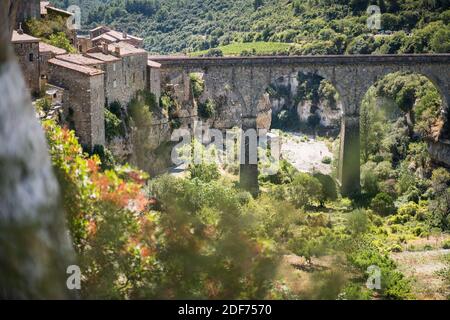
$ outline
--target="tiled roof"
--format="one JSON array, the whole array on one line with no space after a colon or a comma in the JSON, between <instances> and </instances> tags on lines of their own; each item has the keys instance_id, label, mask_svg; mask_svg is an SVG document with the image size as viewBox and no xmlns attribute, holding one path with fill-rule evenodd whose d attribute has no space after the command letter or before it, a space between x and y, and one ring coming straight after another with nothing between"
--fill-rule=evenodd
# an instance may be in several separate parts
<instances>
[{"instance_id":1,"label":"tiled roof","mask_svg":"<svg viewBox=\"0 0 450 320\"><path fill-rule=\"evenodd\" d=\"M134 39L140 41L144 40L135 36L129 35L127 34L125 39L123 32L119 32L114 30L109 30L111 31L106 32L107 35L115 38L119 41L122 41L128 39Z\"/></svg>"},{"instance_id":2,"label":"tiled roof","mask_svg":"<svg viewBox=\"0 0 450 320\"><path fill-rule=\"evenodd\" d=\"M93 29L89 30L90 32L94 32L103 28L110 30L109 28L101 25Z\"/></svg>"},{"instance_id":3,"label":"tiled roof","mask_svg":"<svg viewBox=\"0 0 450 320\"><path fill-rule=\"evenodd\" d=\"M90 76L94 76L99 75L105 73L101 70L90 67L80 65L72 63L55 58L48 60L49 64L50 64L65 68Z\"/></svg>"},{"instance_id":4,"label":"tiled roof","mask_svg":"<svg viewBox=\"0 0 450 320\"><path fill-rule=\"evenodd\" d=\"M59 14L62 14L67 16L71 16L74 14L68 11L64 10L48 5L44 8L46 8L48 14L48 11L53 11Z\"/></svg>"},{"instance_id":5,"label":"tiled roof","mask_svg":"<svg viewBox=\"0 0 450 320\"><path fill-rule=\"evenodd\" d=\"M61 55L57 57L58 59L66 61L72 63L80 65L86 65L86 66L102 64L104 62L99 60L83 56L82 54L68 54L64 55Z\"/></svg>"},{"instance_id":6,"label":"tiled roof","mask_svg":"<svg viewBox=\"0 0 450 320\"><path fill-rule=\"evenodd\" d=\"M53 46L43 42L39 42L39 52L51 52L55 54L56 55L60 55L68 53L66 51L66 50Z\"/></svg>"},{"instance_id":7,"label":"tiled roof","mask_svg":"<svg viewBox=\"0 0 450 320\"><path fill-rule=\"evenodd\" d=\"M100 60L106 62L120 61L120 58L114 56L109 54L105 54L101 52L93 52L91 53L86 53L87 56Z\"/></svg>"},{"instance_id":8,"label":"tiled roof","mask_svg":"<svg viewBox=\"0 0 450 320\"><path fill-rule=\"evenodd\" d=\"M106 40L110 42L116 42L117 40L117 39L105 33L106 34L102 34L92 39L93 42L99 40Z\"/></svg>"},{"instance_id":9,"label":"tiled roof","mask_svg":"<svg viewBox=\"0 0 450 320\"><path fill-rule=\"evenodd\" d=\"M137 54L142 54L147 53L144 49L138 48L126 42L116 42L118 43L113 43L108 45L108 50L111 52L115 53L117 51L115 51L117 47L120 48L120 56L125 56Z\"/></svg>"},{"instance_id":10,"label":"tiled roof","mask_svg":"<svg viewBox=\"0 0 450 320\"><path fill-rule=\"evenodd\" d=\"M39 39L24 33L20 34L16 31L14 29L13 34L11 39L12 43L22 43L35 42L39 42Z\"/></svg>"},{"instance_id":11,"label":"tiled roof","mask_svg":"<svg viewBox=\"0 0 450 320\"><path fill-rule=\"evenodd\" d=\"M150 60L147 61L147 66L151 67L152 68L160 68L161 66L161 64L157 62Z\"/></svg>"}]
</instances>

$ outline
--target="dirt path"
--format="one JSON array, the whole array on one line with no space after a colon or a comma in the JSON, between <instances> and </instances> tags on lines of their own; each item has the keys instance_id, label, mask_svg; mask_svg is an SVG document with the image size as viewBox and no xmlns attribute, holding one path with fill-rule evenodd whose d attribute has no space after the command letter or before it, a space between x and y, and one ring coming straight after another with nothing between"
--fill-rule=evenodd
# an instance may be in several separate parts
<instances>
[{"instance_id":1,"label":"dirt path","mask_svg":"<svg viewBox=\"0 0 450 320\"><path fill-rule=\"evenodd\" d=\"M431 300L445 300L450 294L450 289L436 273L446 267L442 260L445 255L450 254L450 250L438 249L440 250L420 251L416 252L412 251L408 251L397 253L393 253L391 256L398 265L398 269L412 280L416 298L420 300L424 299Z\"/></svg>"}]
</instances>

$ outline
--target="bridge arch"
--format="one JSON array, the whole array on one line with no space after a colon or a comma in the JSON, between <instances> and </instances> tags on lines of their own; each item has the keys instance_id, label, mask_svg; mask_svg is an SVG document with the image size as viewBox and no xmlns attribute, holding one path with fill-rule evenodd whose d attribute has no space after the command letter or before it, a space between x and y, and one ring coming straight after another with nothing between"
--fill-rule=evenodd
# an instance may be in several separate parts
<instances>
[{"instance_id":1,"label":"bridge arch","mask_svg":"<svg viewBox=\"0 0 450 320\"><path fill-rule=\"evenodd\" d=\"M449 102L450 82L448 78L450 71L450 54L434 54L432 55L379 55L324 56L278 57L239 57L205 58L171 57L152 59L162 64L161 70L162 74L171 70L183 70L184 74L200 67L205 73L205 81L214 95L216 89L222 95L225 89L236 99L235 104L241 108L241 122L243 129L257 127L256 120L258 103L270 82L280 76L301 70L317 74L330 81L337 90L343 103L343 113L341 127L341 143L338 174L344 196L359 193L360 185L360 134L359 130L360 108L364 96L371 86L379 79L390 73L398 71L408 71L424 75L432 81L440 92L444 105L446 128L448 128L449 118L448 106ZM257 168L251 168L250 175L257 176ZM446 130L446 139L450 138L450 130ZM247 168L241 166L241 177ZM253 182L258 179L253 177Z\"/></svg>"}]
</instances>

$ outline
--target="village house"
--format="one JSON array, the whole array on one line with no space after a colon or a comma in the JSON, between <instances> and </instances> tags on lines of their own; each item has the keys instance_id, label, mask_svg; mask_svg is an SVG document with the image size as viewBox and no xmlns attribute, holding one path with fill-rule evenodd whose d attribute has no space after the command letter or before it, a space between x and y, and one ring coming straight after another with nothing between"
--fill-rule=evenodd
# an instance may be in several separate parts
<instances>
[{"instance_id":1,"label":"village house","mask_svg":"<svg viewBox=\"0 0 450 320\"><path fill-rule=\"evenodd\" d=\"M132 35L127 34L127 32L122 32L116 31L104 26L99 26L95 28L90 30L88 35L78 35L77 40L78 46L77 48L79 52L85 53L89 51L90 49L101 46L106 43L107 44L111 44L120 42L124 42L129 44L137 48L143 48L143 39Z\"/></svg>"},{"instance_id":2,"label":"village house","mask_svg":"<svg viewBox=\"0 0 450 320\"><path fill-rule=\"evenodd\" d=\"M63 55L67 53L66 50L53 46L43 42L39 42L39 55L40 59L39 60L40 84L40 88L44 88L48 81L48 72L49 74L48 65L48 61L54 58L59 55Z\"/></svg>"},{"instance_id":3,"label":"village house","mask_svg":"<svg viewBox=\"0 0 450 320\"><path fill-rule=\"evenodd\" d=\"M57 58L48 61L49 65L49 82L52 84L64 89L63 105L64 111L64 121L68 123L70 128L74 129L82 145L88 150L92 151L95 145L105 145L104 107L105 103L104 88L104 72L100 69L89 66L82 65Z\"/></svg>"},{"instance_id":4,"label":"village house","mask_svg":"<svg viewBox=\"0 0 450 320\"><path fill-rule=\"evenodd\" d=\"M105 60L112 60L111 56L120 60L118 61L108 61L109 68L113 68L113 72L107 70L107 75L105 80L108 100L108 104L116 101L120 102L122 106L126 106L139 90L143 90L147 88L147 66L148 54L144 49L138 48L126 42L119 42L111 44L104 44L90 49L85 55Z\"/></svg>"},{"instance_id":5,"label":"village house","mask_svg":"<svg viewBox=\"0 0 450 320\"><path fill-rule=\"evenodd\" d=\"M19 29L19 30L13 32L11 41L13 45L16 55L27 85L33 95L39 94L40 90L40 76L39 49L39 39L23 33L23 30Z\"/></svg>"},{"instance_id":6,"label":"village house","mask_svg":"<svg viewBox=\"0 0 450 320\"><path fill-rule=\"evenodd\" d=\"M104 42L109 44L119 42L125 42L130 44L138 48L143 48L143 39L132 35L127 34L127 32L120 32L116 31L104 26L100 26L96 28L91 30L90 31L90 37L93 46L97 46Z\"/></svg>"},{"instance_id":7,"label":"village house","mask_svg":"<svg viewBox=\"0 0 450 320\"><path fill-rule=\"evenodd\" d=\"M23 33L21 28L13 33L12 41L21 67L28 85L33 94L40 94L51 100L52 105L63 109L62 121L68 124L70 128L74 129L82 145L88 150L92 150L97 145L105 145L104 108L115 102L119 102L125 109L138 92L145 89L154 89L159 98L159 64L148 60L148 54L142 47L143 43L142 39L123 32L118 32L107 27L101 26L91 30L89 36L76 36L76 30L72 30L76 39L71 42L80 52L73 54L43 42L38 39ZM70 17L71 13L54 7L47 1L30 1L30 6L23 15L24 21L31 18L54 16ZM36 14L36 4L39 4L39 9Z\"/></svg>"}]
</instances>

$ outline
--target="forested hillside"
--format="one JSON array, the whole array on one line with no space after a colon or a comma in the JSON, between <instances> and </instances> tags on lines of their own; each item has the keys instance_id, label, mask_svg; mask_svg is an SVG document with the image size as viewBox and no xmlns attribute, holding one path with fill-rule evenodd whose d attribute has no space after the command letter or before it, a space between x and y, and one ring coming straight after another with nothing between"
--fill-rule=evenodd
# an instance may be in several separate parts
<instances>
[{"instance_id":1,"label":"forested hillside","mask_svg":"<svg viewBox=\"0 0 450 320\"><path fill-rule=\"evenodd\" d=\"M145 46L148 51L163 53L200 51L235 43L248 43L238 50L251 52L253 42L276 42L291 43L296 45L281 49L275 45L274 52L280 51L295 54L330 54L357 53L368 54L373 52L386 53L450 52L450 13L448 0L281 0L236 0L230 1L214 0L53 0L54 4L63 7L72 4L81 5L85 30L101 23L145 37ZM367 27L367 9L370 4L378 4L382 13L382 28L375 37Z\"/></svg>"}]
</instances>

